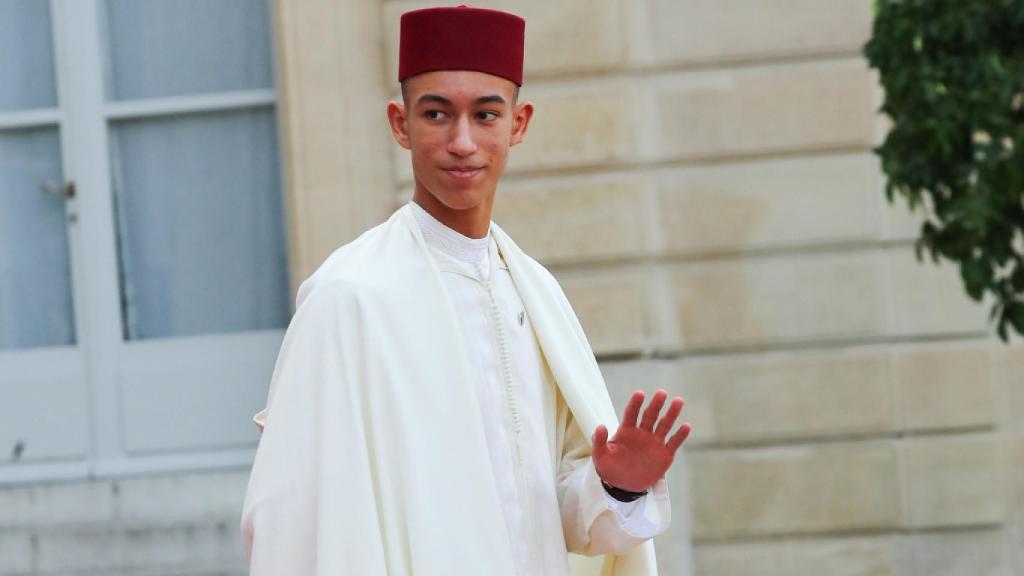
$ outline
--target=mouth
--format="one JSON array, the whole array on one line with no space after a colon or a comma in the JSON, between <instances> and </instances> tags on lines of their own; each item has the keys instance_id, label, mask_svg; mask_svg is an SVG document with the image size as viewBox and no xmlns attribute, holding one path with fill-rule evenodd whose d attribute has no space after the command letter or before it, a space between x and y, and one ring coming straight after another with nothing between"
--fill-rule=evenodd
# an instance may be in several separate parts
<instances>
[{"instance_id":1,"label":"mouth","mask_svg":"<svg viewBox=\"0 0 1024 576\"><path fill-rule=\"evenodd\" d=\"M484 167L478 166L456 166L443 169L454 178L460 180L468 180L472 178L482 171Z\"/></svg>"}]
</instances>

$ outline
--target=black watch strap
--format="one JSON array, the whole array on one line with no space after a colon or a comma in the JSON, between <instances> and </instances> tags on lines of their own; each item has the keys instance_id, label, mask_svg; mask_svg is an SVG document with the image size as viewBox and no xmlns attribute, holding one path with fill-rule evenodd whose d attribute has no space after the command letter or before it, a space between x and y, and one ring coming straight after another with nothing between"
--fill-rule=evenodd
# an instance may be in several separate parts
<instances>
[{"instance_id":1,"label":"black watch strap","mask_svg":"<svg viewBox=\"0 0 1024 576\"><path fill-rule=\"evenodd\" d=\"M606 492L615 499L622 502L632 502L646 495L648 491L637 492L629 491L615 487L609 484L602 479L601 483Z\"/></svg>"}]
</instances>

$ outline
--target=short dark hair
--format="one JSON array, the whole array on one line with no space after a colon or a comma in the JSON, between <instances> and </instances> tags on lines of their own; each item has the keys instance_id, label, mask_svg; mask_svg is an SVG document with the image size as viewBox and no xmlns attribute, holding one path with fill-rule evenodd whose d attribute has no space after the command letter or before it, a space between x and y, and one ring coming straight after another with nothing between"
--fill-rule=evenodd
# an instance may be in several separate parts
<instances>
[{"instance_id":1,"label":"short dark hair","mask_svg":"<svg viewBox=\"0 0 1024 576\"><path fill-rule=\"evenodd\" d=\"M408 105L408 98L407 96L406 81L400 82L403 104ZM512 98L512 105L515 105L517 103L519 95L520 87L519 85L514 85L514 88Z\"/></svg>"}]
</instances>

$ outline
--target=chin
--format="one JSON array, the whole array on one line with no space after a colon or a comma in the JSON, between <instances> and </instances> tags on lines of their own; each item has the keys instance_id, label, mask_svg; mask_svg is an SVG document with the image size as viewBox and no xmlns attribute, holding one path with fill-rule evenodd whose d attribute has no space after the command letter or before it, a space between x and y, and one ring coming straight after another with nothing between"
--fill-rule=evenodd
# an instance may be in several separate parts
<instances>
[{"instance_id":1,"label":"chin","mask_svg":"<svg viewBox=\"0 0 1024 576\"><path fill-rule=\"evenodd\" d=\"M453 210L466 210L475 208L483 203L485 194L474 187L466 187L464 188L451 188L440 190L435 189L430 191L431 195L440 203Z\"/></svg>"}]
</instances>

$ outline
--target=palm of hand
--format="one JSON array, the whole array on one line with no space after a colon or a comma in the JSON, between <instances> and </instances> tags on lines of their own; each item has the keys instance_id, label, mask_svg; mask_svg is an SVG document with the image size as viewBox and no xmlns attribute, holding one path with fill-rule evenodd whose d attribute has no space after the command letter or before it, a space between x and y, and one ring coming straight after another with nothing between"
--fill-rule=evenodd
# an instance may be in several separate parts
<instances>
[{"instance_id":1,"label":"palm of hand","mask_svg":"<svg viewBox=\"0 0 1024 576\"><path fill-rule=\"evenodd\" d=\"M647 489L663 477L674 460L675 453L689 435L690 425L684 422L673 435L668 436L683 406L683 398L674 398L664 416L658 422L658 417L667 397L667 392L660 390L655 394L638 425L637 420L645 395L641 390L634 393L627 404L621 424L614 437L609 440L607 428L599 425L593 436L593 460L599 476L608 484L624 490L641 492Z\"/></svg>"}]
</instances>

